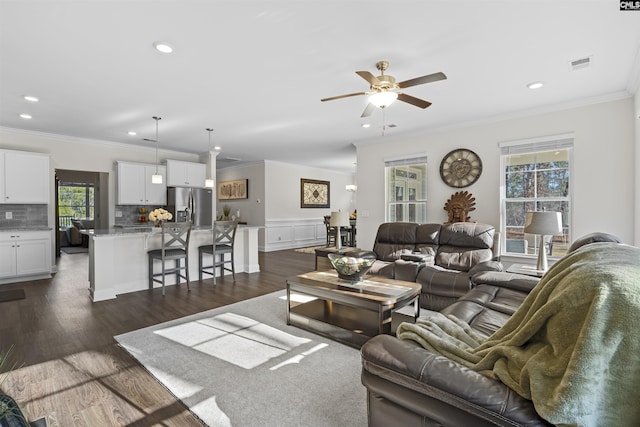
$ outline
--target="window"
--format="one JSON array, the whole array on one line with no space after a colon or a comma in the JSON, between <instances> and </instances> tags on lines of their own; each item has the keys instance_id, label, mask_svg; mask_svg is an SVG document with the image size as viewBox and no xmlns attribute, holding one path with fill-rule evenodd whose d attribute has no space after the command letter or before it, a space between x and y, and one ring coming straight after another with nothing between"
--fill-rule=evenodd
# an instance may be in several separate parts
<instances>
[{"instance_id":1,"label":"window","mask_svg":"<svg viewBox=\"0 0 640 427\"><path fill-rule=\"evenodd\" d=\"M71 226L71 219L94 219L94 183L82 183L64 182L60 181L58 185L58 201L59 227Z\"/></svg>"},{"instance_id":2,"label":"window","mask_svg":"<svg viewBox=\"0 0 640 427\"><path fill-rule=\"evenodd\" d=\"M566 135L543 140L527 141L501 144L501 230L503 238L503 252L509 254L538 254L539 236L524 233L525 216L527 211L548 211L561 212L562 218L563 234L559 236L545 236L544 248L550 256L561 256L565 254L570 241L571 195L571 172L573 137Z\"/></svg>"},{"instance_id":3,"label":"window","mask_svg":"<svg viewBox=\"0 0 640 427\"><path fill-rule=\"evenodd\" d=\"M426 223L426 160L426 156L421 156L405 159L393 160L385 161L386 217L386 222L407 222Z\"/></svg>"}]
</instances>

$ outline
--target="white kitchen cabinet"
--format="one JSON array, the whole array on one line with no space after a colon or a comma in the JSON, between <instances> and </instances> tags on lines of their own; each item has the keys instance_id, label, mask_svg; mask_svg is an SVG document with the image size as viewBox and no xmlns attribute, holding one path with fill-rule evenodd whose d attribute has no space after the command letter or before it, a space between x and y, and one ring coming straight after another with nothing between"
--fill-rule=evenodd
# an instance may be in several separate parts
<instances>
[{"instance_id":1,"label":"white kitchen cabinet","mask_svg":"<svg viewBox=\"0 0 640 427\"><path fill-rule=\"evenodd\" d=\"M117 162L117 205L166 205L166 167L162 165L157 166L157 172L163 176L163 184L152 184L151 179L152 175L156 173L156 165L152 164L147 164L124 162Z\"/></svg>"},{"instance_id":2,"label":"white kitchen cabinet","mask_svg":"<svg viewBox=\"0 0 640 427\"><path fill-rule=\"evenodd\" d=\"M0 233L0 281L5 282L10 282L23 277L28 277L39 276L46 277L50 275L51 269L51 233L48 231L18 231L14 232L4 232Z\"/></svg>"},{"instance_id":3,"label":"white kitchen cabinet","mask_svg":"<svg viewBox=\"0 0 640 427\"><path fill-rule=\"evenodd\" d=\"M189 162L174 160L166 160L167 172L167 186L172 187L195 187L204 188L205 186L206 174L206 165L201 163Z\"/></svg>"},{"instance_id":4,"label":"white kitchen cabinet","mask_svg":"<svg viewBox=\"0 0 640 427\"><path fill-rule=\"evenodd\" d=\"M50 201L50 171L49 158L48 154L25 152L8 150L4 150L0 155L0 203L17 204L48 204Z\"/></svg>"}]
</instances>

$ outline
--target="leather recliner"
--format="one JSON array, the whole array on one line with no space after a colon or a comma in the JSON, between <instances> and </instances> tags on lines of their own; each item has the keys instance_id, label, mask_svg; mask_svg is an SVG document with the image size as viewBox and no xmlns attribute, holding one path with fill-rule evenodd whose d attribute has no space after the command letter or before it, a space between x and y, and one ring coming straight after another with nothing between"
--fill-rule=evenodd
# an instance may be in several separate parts
<instances>
[{"instance_id":1,"label":"leather recliner","mask_svg":"<svg viewBox=\"0 0 640 427\"><path fill-rule=\"evenodd\" d=\"M422 292L420 298L420 306L425 309L440 310L453 303L471 288L471 276L480 271L502 271L502 265L496 261L491 262L498 257L500 252L498 234L493 226L486 224L467 222L442 224L392 223L384 223L379 226L373 249L377 260L368 273L401 280L414 281L422 285Z\"/></svg>"}]
</instances>

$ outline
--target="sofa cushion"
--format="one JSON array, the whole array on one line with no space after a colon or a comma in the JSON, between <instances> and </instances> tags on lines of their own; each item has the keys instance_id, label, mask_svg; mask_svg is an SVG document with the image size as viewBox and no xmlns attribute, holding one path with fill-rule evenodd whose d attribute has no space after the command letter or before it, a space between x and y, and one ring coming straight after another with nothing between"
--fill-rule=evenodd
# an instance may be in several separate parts
<instances>
[{"instance_id":1,"label":"sofa cushion","mask_svg":"<svg viewBox=\"0 0 640 427\"><path fill-rule=\"evenodd\" d=\"M430 295L440 297L433 299L421 299L420 303L422 307L430 310L440 310L452 303L471 289L471 283L468 273L449 270L436 265L432 266L426 265L419 272L415 281L422 285L422 295Z\"/></svg>"},{"instance_id":2,"label":"sofa cushion","mask_svg":"<svg viewBox=\"0 0 640 427\"><path fill-rule=\"evenodd\" d=\"M384 223L379 226L374 245L373 251L376 253L379 260L394 261L400 258L402 254L412 253L415 249L416 231L418 224L414 223Z\"/></svg>"},{"instance_id":3,"label":"sofa cushion","mask_svg":"<svg viewBox=\"0 0 640 427\"><path fill-rule=\"evenodd\" d=\"M394 279L406 281L415 282L418 274L421 269L425 266L425 262L418 261L406 260L402 259L395 261L394 266Z\"/></svg>"},{"instance_id":4,"label":"sofa cushion","mask_svg":"<svg viewBox=\"0 0 640 427\"><path fill-rule=\"evenodd\" d=\"M457 222L443 225L440 234L439 244L449 246L465 247L469 248L490 249L493 247L493 241L495 230L493 226L486 224L466 222Z\"/></svg>"},{"instance_id":5,"label":"sofa cushion","mask_svg":"<svg viewBox=\"0 0 640 427\"><path fill-rule=\"evenodd\" d=\"M447 269L467 272L475 265L481 262L492 260L493 254L492 249L475 249L472 247L466 247L443 245L439 249L435 259L435 264Z\"/></svg>"}]
</instances>

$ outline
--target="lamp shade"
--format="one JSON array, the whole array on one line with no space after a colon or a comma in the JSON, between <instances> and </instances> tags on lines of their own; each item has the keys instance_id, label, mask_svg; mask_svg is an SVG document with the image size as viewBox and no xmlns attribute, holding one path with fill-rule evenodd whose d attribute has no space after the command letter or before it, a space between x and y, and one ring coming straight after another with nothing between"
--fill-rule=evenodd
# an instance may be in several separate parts
<instances>
[{"instance_id":1,"label":"lamp shade","mask_svg":"<svg viewBox=\"0 0 640 427\"><path fill-rule=\"evenodd\" d=\"M161 184L163 183L163 179L162 175L158 173L154 173L151 178L152 184Z\"/></svg>"},{"instance_id":2,"label":"lamp shade","mask_svg":"<svg viewBox=\"0 0 640 427\"><path fill-rule=\"evenodd\" d=\"M331 212L330 222L330 226L333 227L346 227L350 226L349 218L348 217L346 213L339 211L335 212Z\"/></svg>"},{"instance_id":3,"label":"lamp shade","mask_svg":"<svg viewBox=\"0 0 640 427\"><path fill-rule=\"evenodd\" d=\"M525 222L524 232L529 234L544 235L562 235L562 218L560 212L532 211L534 212L527 212Z\"/></svg>"},{"instance_id":4,"label":"lamp shade","mask_svg":"<svg viewBox=\"0 0 640 427\"><path fill-rule=\"evenodd\" d=\"M377 107L382 109L390 105L397 99L398 95L396 92L388 91L383 92L378 92L369 96L368 101Z\"/></svg>"},{"instance_id":5,"label":"lamp shade","mask_svg":"<svg viewBox=\"0 0 640 427\"><path fill-rule=\"evenodd\" d=\"M357 190L357 186L354 184L347 184L345 187L346 191L352 192L356 192Z\"/></svg>"}]
</instances>

